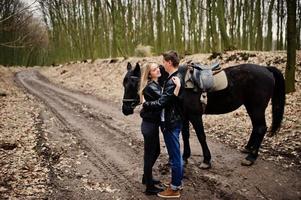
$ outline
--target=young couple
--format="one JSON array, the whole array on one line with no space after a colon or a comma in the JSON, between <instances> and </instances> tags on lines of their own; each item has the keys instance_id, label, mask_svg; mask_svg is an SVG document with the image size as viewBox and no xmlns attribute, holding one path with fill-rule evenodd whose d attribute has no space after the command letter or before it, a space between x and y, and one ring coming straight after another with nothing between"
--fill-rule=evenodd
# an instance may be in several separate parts
<instances>
[{"instance_id":1,"label":"young couple","mask_svg":"<svg viewBox=\"0 0 301 200\"><path fill-rule=\"evenodd\" d=\"M144 174L141 182L146 185L146 189L145 193L148 195L157 195L163 198L180 198L180 189L182 188L183 168L183 163L180 148L179 135L182 127L181 110L181 103L178 97L180 92L181 84L179 78L177 77L179 62L179 58L176 52L170 51L163 54L163 65L165 70L169 75L162 89L158 82L158 78L161 76L158 64L154 63L147 63L144 70L141 81L139 94L143 103L143 108L140 114L142 118L141 130L144 138ZM161 127L168 153L172 171L171 180L164 191L155 185L161 182L153 178L152 171L153 166L160 153L159 131L159 127Z\"/></svg>"}]
</instances>

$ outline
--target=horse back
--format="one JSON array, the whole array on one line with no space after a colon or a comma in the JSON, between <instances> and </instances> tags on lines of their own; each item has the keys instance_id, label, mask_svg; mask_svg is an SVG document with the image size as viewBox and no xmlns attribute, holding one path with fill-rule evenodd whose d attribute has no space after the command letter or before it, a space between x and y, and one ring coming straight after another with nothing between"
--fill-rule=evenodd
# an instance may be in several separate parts
<instances>
[{"instance_id":1,"label":"horse back","mask_svg":"<svg viewBox=\"0 0 301 200\"><path fill-rule=\"evenodd\" d=\"M221 114L230 112L235 110L242 105L250 102L255 104L259 101L263 101L257 103L261 104L263 103L267 104L272 95L275 82L273 74L265 67L263 66L252 64L242 64L240 65L233 66L224 69L228 80L228 85L225 89L218 91L208 93L208 102L205 113L208 114Z\"/></svg>"}]
</instances>

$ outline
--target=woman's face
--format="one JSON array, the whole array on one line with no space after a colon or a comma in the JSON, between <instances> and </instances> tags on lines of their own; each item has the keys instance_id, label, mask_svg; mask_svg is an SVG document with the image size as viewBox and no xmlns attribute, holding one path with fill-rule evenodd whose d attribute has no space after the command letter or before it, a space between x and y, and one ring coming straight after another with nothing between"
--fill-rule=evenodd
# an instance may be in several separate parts
<instances>
[{"instance_id":1,"label":"woman's face","mask_svg":"<svg viewBox=\"0 0 301 200\"><path fill-rule=\"evenodd\" d=\"M150 73L150 78L152 79L156 79L160 77L161 75L160 70L158 65L154 64L151 66Z\"/></svg>"}]
</instances>

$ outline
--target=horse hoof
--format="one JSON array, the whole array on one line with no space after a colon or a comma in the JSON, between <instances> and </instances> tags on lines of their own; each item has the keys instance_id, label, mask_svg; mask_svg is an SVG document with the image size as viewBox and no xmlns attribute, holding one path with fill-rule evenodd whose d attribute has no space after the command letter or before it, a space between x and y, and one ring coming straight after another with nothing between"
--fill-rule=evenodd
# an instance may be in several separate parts
<instances>
[{"instance_id":1,"label":"horse hoof","mask_svg":"<svg viewBox=\"0 0 301 200\"><path fill-rule=\"evenodd\" d=\"M203 162L200 164L200 168L203 169L210 169L211 167L211 163L205 163Z\"/></svg>"},{"instance_id":2,"label":"horse hoof","mask_svg":"<svg viewBox=\"0 0 301 200\"><path fill-rule=\"evenodd\" d=\"M244 159L243 161L242 159L241 165L244 166L250 166L254 164L254 161L249 161L251 160Z\"/></svg>"}]
</instances>

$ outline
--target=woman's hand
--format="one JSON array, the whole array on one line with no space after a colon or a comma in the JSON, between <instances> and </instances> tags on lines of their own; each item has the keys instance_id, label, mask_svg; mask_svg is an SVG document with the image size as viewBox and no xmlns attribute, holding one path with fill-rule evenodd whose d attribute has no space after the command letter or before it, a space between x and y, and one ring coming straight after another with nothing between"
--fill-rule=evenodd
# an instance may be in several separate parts
<instances>
[{"instance_id":1,"label":"woman's hand","mask_svg":"<svg viewBox=\"0 0 301 200\"><path fill-rule=\"evenodd\" d=\"M181 87L181 83L179 78L177 76L173 76L172 79L173 82L175 83L176 87Z\"/></svg>"},{"instance_id":2,"label":"woman's hand","mask_svg":"<svg viewBox=\"0 0 301 200\"><path fill-rule=\"evenodd\" d=\"M174 76L171 78L174 83L175 83L176 87L174 91L174 95L177 96L178 96L181 86L181 83L179 78L175 76Z\"/></svg>"}]
</instances>

